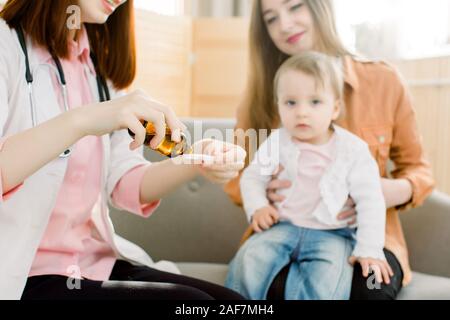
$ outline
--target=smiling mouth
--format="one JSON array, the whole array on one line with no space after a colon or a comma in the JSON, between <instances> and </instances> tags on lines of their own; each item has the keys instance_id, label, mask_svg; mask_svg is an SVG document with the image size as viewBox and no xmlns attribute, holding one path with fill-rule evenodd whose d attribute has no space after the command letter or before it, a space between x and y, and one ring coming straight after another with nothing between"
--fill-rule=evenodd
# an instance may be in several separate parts
<instances>
[{"instance_id":1,"label":"smiling mouth","mask_svg":"<svg viewBox=\"0 0 450 320\"><path fill-rule=\"evenodd\" d=\"M301 33L296 34L288 38L287 41L290 44L294 44L296 43L304 36L305 32L301 32Z\"/></svg>"},{"instance_id":2,"label":"smiling mouth","mask_svg":"<svg viewBox=\"0 0 450 320\"><path fill-rule=\"evenodd\" d=\"M121 1L111 0L103 0L104 6L106 10L110 13L114 12L120 2Z\"/></svg>"}]
</instances>

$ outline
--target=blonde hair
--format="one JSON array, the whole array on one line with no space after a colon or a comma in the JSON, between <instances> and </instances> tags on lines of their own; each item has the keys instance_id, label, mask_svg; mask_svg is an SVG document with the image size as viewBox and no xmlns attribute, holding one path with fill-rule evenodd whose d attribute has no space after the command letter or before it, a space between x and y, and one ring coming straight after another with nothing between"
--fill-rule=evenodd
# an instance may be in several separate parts
<instances>
[{"instance_id":1,"label":"blonde hair","mask_svg":"<svg viewBox=\"0 0 450 320\"><path fill-rule=\"evenodd\" d=\"M306 52L294 56L285 61L279 69L276 74L274 82L274 102L277 103L278 97L278 90L280 78L288 71L298 71L312 77L315 81L318 88L325 89L328 83L333 91L336 100L342 103L344 86L343 72L340 64L337 59L318 52Z\"/></svg>"},{"instance_id":2,"label":"blonde hair","mask_svg":"<svg viewBox=\"0 0 450 320\"><path fill-rule=\"evenodd\" d=\"M273 86L274 84L273 80L278 69L289 57L277 48L269 35L262 13L262 9L261 0L254 0L250 28L249 53L250 51L249 77L245 99L242 106L247 112L250 127L257 130L278 128L280 124L280 120L277 107L275 103ZM337 31L332 0L302 0L310 11L313 18L316 37L316 50L331 56L341 58L347 55L351 55L342 43L338 36Z\"/></svg>"}]
</instances>

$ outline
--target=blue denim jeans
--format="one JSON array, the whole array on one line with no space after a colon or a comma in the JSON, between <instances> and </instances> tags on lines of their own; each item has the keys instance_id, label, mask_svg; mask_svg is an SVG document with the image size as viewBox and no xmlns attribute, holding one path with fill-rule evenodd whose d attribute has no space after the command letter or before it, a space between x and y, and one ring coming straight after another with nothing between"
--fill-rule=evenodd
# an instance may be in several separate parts
<instances>
[{"instance_id":1,"label":"blue denim jeans","mask_svg":"<svg viewBox=\"0 0 450 320\"><path fill-rule=\"evenodd\" d=\"M316 230L298 227L287 222L281 222L265 232L253 235L240 249L230 264L225 286L238 292L248 299L257 300L265 300L272 281L282 268L292 261L286 284L285 295L285 300L349 300L353 273L353 267L347 262L355 243L354 239L355 229L325 230Z\"/></svg>"}]
</instances>

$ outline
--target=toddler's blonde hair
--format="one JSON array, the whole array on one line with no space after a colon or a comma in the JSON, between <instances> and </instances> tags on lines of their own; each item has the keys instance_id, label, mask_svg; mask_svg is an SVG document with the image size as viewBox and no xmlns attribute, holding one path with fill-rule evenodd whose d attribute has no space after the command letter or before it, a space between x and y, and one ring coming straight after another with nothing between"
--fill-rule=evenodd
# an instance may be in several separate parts
<instances>
[{"instance_id":1,"label":"toddler's blonde hair","mask_svg":"<svg viewBox=\"0 0 450 320\"><path fill-rule=\"evenodd\" d=\"M333 57L317 52L310 51L293 56L284 62L277 72L274 81L274 93L275 101L278 105L278 89L281 76L286 72L291 70L295 71L299 71L309 76L313 77L316 82L316 85L323 89L328 83L332 89L336 99L341 103L341 110L343 110L344 78L340 60L337 58Z\"/></svg>"}]
</instances>

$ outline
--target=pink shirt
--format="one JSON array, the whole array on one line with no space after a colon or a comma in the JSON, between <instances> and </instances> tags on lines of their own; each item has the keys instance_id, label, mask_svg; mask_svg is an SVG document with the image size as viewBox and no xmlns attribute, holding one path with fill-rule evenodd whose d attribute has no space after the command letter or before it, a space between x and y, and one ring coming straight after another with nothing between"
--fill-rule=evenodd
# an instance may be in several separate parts
<instances>
[{"instance_id":1,"label":"pink shirt","mask_svg":"<svg viewBox=\"0 0 450 320\"><path fill-rule=\"evenodd\" d=\"M94 237L92 231L94 226L91 220L92 211L101 194L102 150L102 141L100 137L92 136L87 136L76 143L73 147L73 152L68 161L67 171L48 225L34 260L29 276L48 275L59 275L85 278L102 281L108 280L116 259L115 253L106 241ZM89 43L86 31L82 29L78 43L73 40L70 44L70 58L61 60L67 82L68 100L70 108L82 107L93 102L93 97L88 80L88 72L95 73L89 54ZM133 169L123 176L114 190L112 197L115 204L128 211L147 217L155 210L160 201L143 206L140 202L140 185L146 170L149 166L143 165ZM42 63L54 63L47 51L42 49L39 54ZM53 78L55 90L59 96L59 102L63 111L63 103L62 94L55 74Z\"/></svg>"},{"instance_id":2,"label":"pink shirt","mask_svg":"<svg viewBox=\"0 0 450 320\"><path fill-rule=\"evenodd\" d=\"M297 141L296 144L300 150L300 155L298 159L298 166L296 189L293 191L295 196L290 197L286 203L280 209L280 216L283 220L287 220L296 225L301 227L315 229L330 229L330 227L318 221L313 215L313 213L321 201L321 198L319 185L323 175L332 162L335 151L336 141L336 134L334 134L330 140L324 145L314 145Z\"/></svg>"}]
</instances>

